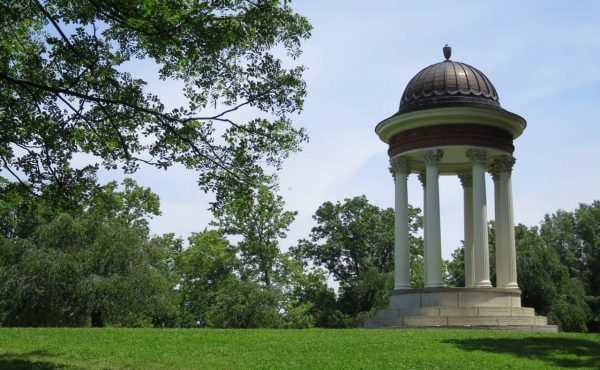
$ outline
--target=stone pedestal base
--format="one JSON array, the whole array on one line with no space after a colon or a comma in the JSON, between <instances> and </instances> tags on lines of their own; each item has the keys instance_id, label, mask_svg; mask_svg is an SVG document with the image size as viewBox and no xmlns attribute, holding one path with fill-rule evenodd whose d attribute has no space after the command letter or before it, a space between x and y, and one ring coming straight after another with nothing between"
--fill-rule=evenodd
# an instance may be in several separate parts
<instances>
[{"instance_id":1,"label":"stone pedestal base","mask_svg":"<svg viewBox=\"0 0 600 370\"><path fill-rule=\"evenodd\" d=\"M532 308L521 307L520 293L519 289L483 288L427 288L419 289L394 290L390 296L390 304L389 308L378 311L376 315L365 322L365 328L385 328L436 327L455 328L520 330L557 332L558 328L554 325L548 325L546 317L536 316Z\"/></svg>"}]
</instances>

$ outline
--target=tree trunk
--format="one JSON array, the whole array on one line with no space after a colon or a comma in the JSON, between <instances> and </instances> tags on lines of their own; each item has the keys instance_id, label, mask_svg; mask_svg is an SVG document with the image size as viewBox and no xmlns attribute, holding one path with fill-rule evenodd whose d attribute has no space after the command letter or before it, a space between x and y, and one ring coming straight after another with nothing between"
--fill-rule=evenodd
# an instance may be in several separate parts
<instances>
[{"instance_id":1,"label":"tree trunk","mask_svg":"<svg viewBox=\"0 0 600 370\"><path fill-rule=\"evenodd\" d=\"M104 324L101 311L94 311L92 312L91 313L91 326L94 327L104 327Z\"/></svg>"}]
</instances>

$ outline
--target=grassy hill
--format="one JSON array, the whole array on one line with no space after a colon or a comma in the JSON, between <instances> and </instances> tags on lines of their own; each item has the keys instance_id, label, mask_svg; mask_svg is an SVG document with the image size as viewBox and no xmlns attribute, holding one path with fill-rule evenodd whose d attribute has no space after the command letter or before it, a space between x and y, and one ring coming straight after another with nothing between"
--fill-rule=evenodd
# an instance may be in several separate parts
<instances>
[{"instance_id":1,"label":"grassy hill","mask_svg":"<svg viewBox=\"0 0 600 370\"><path fill-rule=\"evenodd\" d=\"M366 369L415 368L437 369L483 369L508 368L541 369L562 367L596 369L600 368L600 334L541 333L465 330L267 330L123 329L34 329L0 328L0 369L60 369L64 368L99 369L167 369L178 368L195 369L278 368L293 369L322 368L339 369L357 368Z\"/></svg>"}]
</instances>

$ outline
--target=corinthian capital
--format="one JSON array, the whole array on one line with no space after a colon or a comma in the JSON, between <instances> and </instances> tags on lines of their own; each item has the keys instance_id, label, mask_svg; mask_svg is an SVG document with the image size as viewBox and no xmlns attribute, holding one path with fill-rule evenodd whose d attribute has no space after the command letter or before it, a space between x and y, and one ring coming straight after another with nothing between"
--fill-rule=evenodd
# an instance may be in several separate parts
<instances>
[{"instance_id":1,"label":"corinthian capital","mask_svg":"<svg viewBox=\"0 0 600 370\"><path fill-rule=\"evenodd\" d=\"M407 158L398 156L390 159L390 167L389 169L393 176L394 174L400 173L409 174L410 172L409 161Z\"/></svg>"},{"instance_id":2,"label":"corinthian capital","mask_svg":"<svg viewBox=\"0 0 600 370\"><path fill-rule=\"evenodd\" d=\"M500 178L500 172L492 165L489 170L489 172L494 182L498 182Z\"/></svg>"},{"instance_id":3,"label":"corinthian capital","mask_svg":"<svg viewBox=\"0 0 600 370\"><path fill-rule=\"evenodd\" d=\"M472 174L468 173L461 173L463 174L458 174L462 187L472 187Z\"/></svg>"},{"instance_id":4,"label":"corinthian capital","mask_svg":"<svg viewBox=\"0 0 600 370\"><path fill-rule=\"evenodd\" d=\"M422 151L421 153L423 157L424 161L426 165L430 165L439 163L439 162L443 156L444 152L440 149L435 149L437 150L430 150Z\"/></svg>"},{"instance_id":5,"label":"corinthian capital","mask_svg":"<svg viewBox=\"0 0 600 370\"><path fill-rule=\"evenodd\" d=\"M425 173L419 173L418 176L418 178L423 188L424 187L426 186L426 177Z\"/></svg>"},{"instance_id":6,"label":"corinthian capital","mask_svg":"<svg viewBox=\"0 0 600 370\"><path fill-rule=\"evenodd\" d=\"M495 173L511 172L516 160L515 158L509 155L505 155L494 159L494 160L492 164L492 171L497 172Z\"/></svg>"},{"instance_id":7,"label":"corinthian capital","mask_svg":"<svg viewBox=\"0 0 600 370\"><path fill-rule=\"evenodd\" d=\"M488 152L487 150L479 149L469 149L466 151L466 155L473 163L484 164L488 157Z\"/></svg>"}]
</instances>

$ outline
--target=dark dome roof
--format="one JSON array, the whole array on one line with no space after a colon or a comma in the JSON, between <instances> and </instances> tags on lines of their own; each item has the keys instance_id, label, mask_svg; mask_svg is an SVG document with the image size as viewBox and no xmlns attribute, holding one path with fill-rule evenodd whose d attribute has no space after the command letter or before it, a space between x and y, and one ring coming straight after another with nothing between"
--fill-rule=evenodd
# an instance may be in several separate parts
<instances>
[{"instance_id":1,"label":"dark dome roof","mask_svg":"<svg viewBox=\"0 0 600 370\"><path fill-rule=\"evenodd\" d=\"M408 84L401 99L398 114L432 108L462 106L473 107L484 107L501 109L498 96L494 87L487 77L479 70L467 64L448 60L428 66L423 69L412 78ZM448 51L447 58L451 55Z\"/></svg>"}]
</instances>

